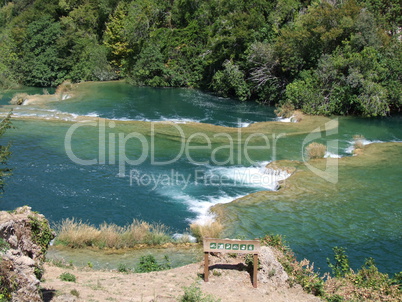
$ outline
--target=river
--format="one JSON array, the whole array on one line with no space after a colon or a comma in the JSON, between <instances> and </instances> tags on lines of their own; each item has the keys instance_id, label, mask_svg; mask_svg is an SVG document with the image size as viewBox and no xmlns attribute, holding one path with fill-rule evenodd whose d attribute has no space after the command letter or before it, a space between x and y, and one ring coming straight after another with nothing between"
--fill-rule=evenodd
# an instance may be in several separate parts
<instances>
[{"instance_id":1,"label":"river","mask_svg":"<svg viewBox=\"0 0 402 302\"><path fill-rule=\"evenodd\" d=\"M14 174L6 180L6 189L0 202L2 210L10 210L26 204L45 215L53 224L71 216L94 224L106 222L124 225L135 219L162 223L170 227L173 233L185 233L190 222L203 222L214 217L208 212L212 205L226 203L230 222L227 235L231 237L254 238L269 233L282 233L300 259L305 257L313 261L322 272L328 270L326 258L332 256L331 247L345 246L353 268L361 266L365 257L374 257L380 270L393 274L402 270L402 193L400 177L402 170L402 145L397 144L382 149L378 161L360 162L356 155L351 162L342 160L352 157L353 135L363 135L365 145L402 141L402 116L373 119L337 117L313 120L323 129L314 140L331 146L327 157L339 158L339 171L336 184L310 178L304 184L310 192L297 191L272 199L252 194L246 203L232 201L255 192L276 190L277 181L290 176L285 173L275 176L266 173L265 165L273 160L303 161L306 141L315 126L277 120L272 107L222 98L191 89L164 89L134 87L121 82L83 84L74 97L60 101L14 107L14 129L10 129L1 141L12 141L12 155L8 163ZM8 111L12 92L4 92L1 101L3 111ZM326 132L325 124L334 120L339 126Z\"/></svg>"}]
</instances>

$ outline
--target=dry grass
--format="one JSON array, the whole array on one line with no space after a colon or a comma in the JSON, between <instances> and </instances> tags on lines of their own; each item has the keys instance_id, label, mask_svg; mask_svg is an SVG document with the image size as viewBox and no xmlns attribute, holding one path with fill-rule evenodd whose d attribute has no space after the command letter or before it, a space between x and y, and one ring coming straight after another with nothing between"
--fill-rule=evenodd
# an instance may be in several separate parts
<instances>
[{"instance_id":1,"label":"dry grass","mask_svg":"<svg viewBox=\"0 0 402 302\"><path fill-rule=\"evenodd\" d=\"M323 158L325 156L326 150L326 146L322 144L314 142L313 142L306 147L306 153L309 159Z\"/></svg>"},{"instance_id":2,"label":"dry grass","mask_svg":"<svg viewBox=\"0 0 402 302\"><path fill-rule=\"evenodd\" d=\"M61 224L56 226L57 234L56 238L56 242L62 243L72 247L79 247L90 246L94 245L96 240L100 235L100 230L99 230L93 226L86 224L81 221L77 221L73 218L74 219L66 219L61 222Z\"/></svg>"},{"instance_id":3,"label":"dry grass","mask_svg":"<svg viewBox=\"0 0 402 302\"><path fill-rule=\"evenodd\" d=\"M359 149L363 149L364 145L363 141L365 140L364 136L360 135L355 135L353 136L354 142L354 148L355 150Z\"/></svg>"},{"instance_id":4,"label":"dry grass","mask_svg":"<svg viewBox=\"0 0 402 302\"><path fill-rule=\"evenodd\" d=\"M302 121L304 115L303 114L300 110L297 110L293 112L293 120L294 122L298 122Z\"/></svg>"},{"instance_id":5,"label":"dry grass","mask_svg":"<svg viewBox=\"0 0 402 302\"><path fill-rule=\"evenodd\" d=\"M12 105L23 105L24 101L28 98L29 95L26 93L18 93L13 96L9 103Z\"/></svg>"},{"instance_id":6,"label":"dry grass","mask_svg":"<svg viewBox=\"0 0 402 302\"><path fill-rule=\"evenodd\" d=\"M175 242L169 234L169 228L161 224L150 224L146 222L138 220L134 220L131 224L123 227L113 224L102 223L98 228L92 225L73 219L64 219L56 228L57 231L56 244L60 244L75 248L81 248L89 246L101 248L132 248L139 244L154 245L160 245L169 242Z\"/></svg>"},{"instance_id":7,"label":"dry grass","mask_svg":"<svg viewBox=\"0 0 402 302\"><path fill-rule=\"evenodd\" d=\"M203 225L194 223L190 225L190 229L192 233L196 238L198 242L202 242L203 238L219 238L222 236L223 230L224 228L222 224L216 221L212 221Z\"/></svg>"},{"instance_id":8,"label":"dry grass","mask_svg":"<svg viewBox=\"0 0 402 302\"><path fill-rule=\"evenodd\" d=\"M294 108L293 104L289 103L286 103L278 107L277 108L274 112L279 117L285 118L289 118L294 115L295 108Z\"/></svg>"},{"instance_id":9,"label":"dry grass","mask_svg":"<svg viewBox=\"0 0 402 302\"><path fill-rule=\"evenodd\" d=\"M56 99L62 100L64 95L65 95L73 89L73 85L71 81L70 80L66 80L56 88L55 95L58 98Z\"/></svg>"}]
</instances>

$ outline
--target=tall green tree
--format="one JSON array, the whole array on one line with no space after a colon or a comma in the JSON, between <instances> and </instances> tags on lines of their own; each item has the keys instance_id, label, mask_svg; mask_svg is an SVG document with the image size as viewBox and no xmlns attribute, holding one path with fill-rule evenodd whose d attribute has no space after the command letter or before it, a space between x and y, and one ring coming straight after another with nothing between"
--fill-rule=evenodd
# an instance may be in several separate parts
<instances>
[{"instance_id":1,"label":"tall green tree","mask_svg":"<svg viewBox=\"0 0 402 302\"><path fill-rule=\"evenodd\" d=\"M124 2L120 2L113 13L109 21L106 26L106 29L104 35L104 44L110 52L110 58L111 64L117 68L118 72L123 71L127 68L128 63L128 59L133 50L129 47L129 43L127 34L125 28L125 20L127 17L128 10L127 9L127 4Z\"/></svg>"},{"instance_id":2,"label":"tall green tree","mask_svg":"<svg viewBox=\"0 0 402 302\"><path fill-rule=\"evenodd\" d=\"M29 24L26 31L26 38L23 44L22 55L19 62L19 70L21 73L23 83L30 86L55 86L61 83L67 71L62 68L62 59L60 55L60 49L57 43L62 34L60 23L54 21L50 16L46 15L41 18Z\"/></svg>"}]
</instances>

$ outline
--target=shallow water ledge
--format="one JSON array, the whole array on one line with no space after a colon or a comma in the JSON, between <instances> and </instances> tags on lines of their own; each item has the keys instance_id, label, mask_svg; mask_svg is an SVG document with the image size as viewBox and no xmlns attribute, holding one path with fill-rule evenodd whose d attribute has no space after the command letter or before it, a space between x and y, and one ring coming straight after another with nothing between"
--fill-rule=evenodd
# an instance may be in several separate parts
<instances>
[{"instance_id":1,"label":"shallow water ledge","mask_svg":"<svg viewBox=\"0 0 402 302\"><path fill-rule=\"evenodd\" d=\"M365 169L374 169L380 167L386 169L400 166L402 163L402 142L388 142L386 143L374 143L364 146L360 154L356 156L337 158L314 159L306 162L287 160L274 161L268 165L277 169L288 171L292 171L292 175L288 178L279 182L279 190L275 191L261 191L244 196L229 203L215 205L211 209L219 221L225 224L228 234L235 232L234 225L242 221L241 213L248 208L257 208L263 204L276 204L280 203L289 204L294 204L306 201L316 201L327 200L333 198L335 203L337 202L335 196L345 191L362 190L362 195L364 188L357 177L348 177L353 170L360 175L365 175ZM330 182L316 174L314 169L321 171L328 169L328 166L336 166L336 182Z\"/></svg>"}]
</instances>

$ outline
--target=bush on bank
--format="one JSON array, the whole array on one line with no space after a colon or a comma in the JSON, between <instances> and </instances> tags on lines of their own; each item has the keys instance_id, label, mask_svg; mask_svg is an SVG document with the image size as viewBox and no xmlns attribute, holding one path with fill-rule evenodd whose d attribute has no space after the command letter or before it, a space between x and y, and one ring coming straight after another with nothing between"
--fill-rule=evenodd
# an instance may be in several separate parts
<instances>
[{"instance_id":1,"label":"bush on bank","mask_svg":"<svg viewBox=\"0 0 402 302\"><path fill-rule=\"evenodd\" d=\"M355 272L350 267L349 261L344 248L334 247L334 264L328 259L329 266L332 270L332 274L327 273L322 276L315 272L312 264L307 260L298 261L292 251L286 244L280 235L268 235L261 239L262 244L273 247L279 254L278 260L283 266L289 276L289 285L299 284L308 292L321 297L326 300L331 302L352 301L385 301L396 302L402 300L402 272L398 273L391 277L387 274L379 272L372 258L367 259L362 267Z\"/></svg>"}]
</instances>

